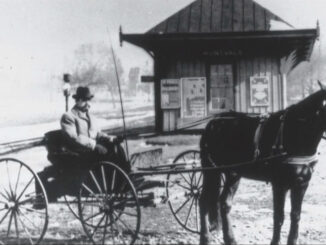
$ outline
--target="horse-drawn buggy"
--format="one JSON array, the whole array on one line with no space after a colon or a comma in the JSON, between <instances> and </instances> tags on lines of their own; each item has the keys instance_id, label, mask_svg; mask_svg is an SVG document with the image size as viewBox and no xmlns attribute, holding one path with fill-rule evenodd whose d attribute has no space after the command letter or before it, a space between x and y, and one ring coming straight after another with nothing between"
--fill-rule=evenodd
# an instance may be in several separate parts
<instances>
[{"instance_id":1,"label":"horse-drawn buggy","mask_svg":"<svg viewBox=\"0 0 326 245\"><path fill-rule=\"evenodd\" d=\"M206 244L209 240L208 233L219 221L219 211L223 228L224 240L226 244L236 244L229 215L233 197L238 187L240 178L243 177L270 182L273 188L274 208L274 224L272 244L280 244L280 233L284 218L285 193L291 190L291 223L288 244L296 244L298 236L298 228L303 198L315 165L317 148L326 128L326 90L323 88L302 101L284 110L274 113L264 118L235 112L225 113L210 121L203 132L200 143L200 151L187 151L180 154L172 164L157 165L126 172L114 162L101 161L93 162L88 159L82 159L77 155L49 151L49 159L58 159L56 171L61 171L59 165L63 161L81 166L68 174L74 177L72 181L66 182L63 178L59 181L65 191L61 195L80 221L89 240L96 244L133 244L137 238L140 229L141 219L140 207L143 203L142 187L137 184L138 179L147 175L167 175L165 183L167 200L174 215L179 223L187 230L200 233L200 244ZM0 207L0 237L4 244L39 244L46 232L48 221L48 201L47 191L39 177L29 166L17 159L0 159L1 176ZM34 190L38 186L39 191ZM38 205L43 206L42 210Z\"/></svg>"},{"instance_id":2,"label":"horse-drawn buggy","mask_svg":"<svg viewBox=\"0 0 326 245\"><path fill-rule=\"evenodd\" d=\"M186 229L192 232L199 233L199 211L198 200L201 189L202 179L202 174L196 173L182 174L182 170L198 167L200 163L199 150L189 150L176 157L173 164L161 165L153 161L159 161L162 153L162 149L155 149L134 154L130 158L131 165L137 165L137 161L148 161L152 161L146 168L143 162L137 170L135 166L131 172L118 165L119 160L113 156L112 161L99 161L95 159L87 158L77 153L65 149L64 137L60 129L45 134L43 141L48 153L47 158L53 164L47 167L41 172L37 173L25 163L19 160L11 158L4 158L0 160L0 166L3 176L1 181L0 202L0 241L5 244L40 244L47 230L49 219L49 203L66 204L74 216L79 219L89 240L95 244L133 244L137 238L140 229L141 219L141 206L154 206L159 202L168 202L171 210L178 222ZM167 181L144 181L144 176L167 173ZM148 191L154 187L165 187L166 195L153 200L153 193ZM121 151L120 141L116 141L115 145L116 151ZM180 174L168 174L179 170Z\"/></svg>"}]
</instances>

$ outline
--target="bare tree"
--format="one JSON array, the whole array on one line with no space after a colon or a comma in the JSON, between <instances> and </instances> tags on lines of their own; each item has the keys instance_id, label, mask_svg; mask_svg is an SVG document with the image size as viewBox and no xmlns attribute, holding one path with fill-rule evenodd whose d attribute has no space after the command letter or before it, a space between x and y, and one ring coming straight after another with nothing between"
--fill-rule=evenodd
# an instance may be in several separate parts
<instances>
[{"instance_id":1,"label":"bare tree","mask_svg":"<svg viewBox=\"0 0 326 245\"><path fill-rule=\"evenodd\" d=\"M113 57L111 50L108 46L103 43L98 43L96 44L84 44L79 47L75 52L76 62L75 69L72 74L72 84L80 86L88 86L92 87L96 90L106 88L109 92L111 96L114 105L115 107L114 101L115 95L118 91L118 84ZM121 78L123 71L121 63L117 56L115 55L117 69L119 78Z\"/></svg>"},{"instance_id":2,"label":"bare tree","mask_svg":"<svg viewBox=\"0 0 326 245\"><path fill-rule=\"evenodd\" d=\"M325 57L321 57L316 49L309 62L303 62L297 67L289 74L288 83L289 88L288 89L288 97L290 98L299 95L303 98L312 93L318 89L317 80L322 80L325 76L323 69L321 69L326 62Z\"/></svg>"}]
</instances>

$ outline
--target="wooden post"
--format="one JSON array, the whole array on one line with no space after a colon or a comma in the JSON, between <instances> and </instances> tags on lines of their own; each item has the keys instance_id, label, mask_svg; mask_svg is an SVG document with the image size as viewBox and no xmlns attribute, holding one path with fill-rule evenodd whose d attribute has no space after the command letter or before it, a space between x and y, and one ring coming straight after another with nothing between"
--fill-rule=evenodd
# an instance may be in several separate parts
<instances>
[{"instance_id":1,"label":"wooden post","mask_svg":"<svg viewBox=\"0 0 326 245\"><path fill-rule=\"evenodd\" d=\"M161 77L160 66L160 59L162 59L155 54L154 59L154 97L155 117L155 131L158 132L162 132L162 119L161 100L161 91L160 81Z\"/></svg>"},{"instance_id":2,"label":"wooden post","mask_svg":"<svg viewBox=\"0 0 326 245\"><path fill-rule=\"evenodd\" d=\"M282 81L281 79L282 83L282 98L283 96L282 100L283 108L284 110L287 106L287 75L283 73L282 75L281 73Z\"/></svg>"}]
</instances>

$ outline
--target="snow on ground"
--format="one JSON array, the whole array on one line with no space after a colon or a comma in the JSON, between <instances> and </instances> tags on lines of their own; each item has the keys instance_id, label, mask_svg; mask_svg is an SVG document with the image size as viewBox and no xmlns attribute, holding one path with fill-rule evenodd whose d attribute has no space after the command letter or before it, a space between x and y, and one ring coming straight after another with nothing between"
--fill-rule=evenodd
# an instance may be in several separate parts
<instances>
[{"instance_id":1,"label":"snow on ground","mask_svg":"<svg viewBox=\"0 0 326 245\"><path fill-rule=\"evenodd\" d=\"M57 106L53 108L48 105L28 106L20 113L17 112L17 108L18 104L13 104L12 111L9 107L4 111L2 120L0 123L0 144L13 141L41 137L48 131L55 130L60 128L59 120L63 112L61 103L56 103ZM112 102L104 101L99 101L92 104L91 113L96 115L96 124L102 129L107 129L122 126L123 122L121 118L121 108L119 102L115 102L115 106L113 106ZM143 119L154 115L154 111L152 108L153 102L143 98L135 97L124 102L124 106L127 126L134 121ZM37 108L38 111L28 117L28 115L30 108ZM11 120L5 122L8 115L12 115Z\"/></svg>"},{"instance_id":2,"label":"snow on ground","mask_svg":"<svg viewBox=\"0 0 326 245\"><path fill-rule=\"evenodd\" d=\"M239 244L269 244L272 235L273 221L273 211L271 185L267 183L245 179L242 178L239 189L235 197L231 214L233 225L235 235ZM300 225L299 244L326 244L326 233L325 235L326 224L326 142L322 141L319 148L319 163L317 164L303 203L302 213ZM199 236L195 234L185 231L176 221L171 213L167 204L161 204L154 208L142 208L141 232L136 244L199 244ZM74 237L79 241L84 235L79 223L69 213L66 207L54 204L50 208L50 220L49 227L44 244L50 244L47 239L55 237L59 242L51 244L59 244ZM49 163L46 158L46 151L43 146L9 155L24 161L36 171L40 170ZM285 209L285 220L281 235L281 244L285 244L289 230L290 220L290 201L288 194ZM221 234L213 234L213 244L223 244ZM65 213L65 217L57 217L53 214L59 210ZM133 145L139 145L143 143L143 139L133 143ZM166 146L163 151L168 151L174 146ZM183 151L185 146L179 146L180 152ZM64 226L60 225L64 223L72 225ZM70 239L69 244L74 244ZM78 227L79 231L75 231ZM194 146L187 146L191 148Z\"/></svg>"}]
</instances>

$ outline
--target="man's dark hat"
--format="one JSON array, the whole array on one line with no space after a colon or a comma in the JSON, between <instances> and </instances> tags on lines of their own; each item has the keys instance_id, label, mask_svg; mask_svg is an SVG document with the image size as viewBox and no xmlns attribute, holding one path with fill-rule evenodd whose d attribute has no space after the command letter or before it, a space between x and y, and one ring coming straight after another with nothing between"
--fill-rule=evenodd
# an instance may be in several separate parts
<instances>
[{"instance_id":1,"label":"man's dark hat","mask_svg":"<svg viewBox=\"0 0 326 245\"><path fill-rule=\"evenodd\" d=\"M76 99L89 100L90 100L95 96L93 95L92 95L89 88L87 87L85 87L79 86L76 91L76 95L75 93L72 97Z\"/></svg>"}]
</instances>

